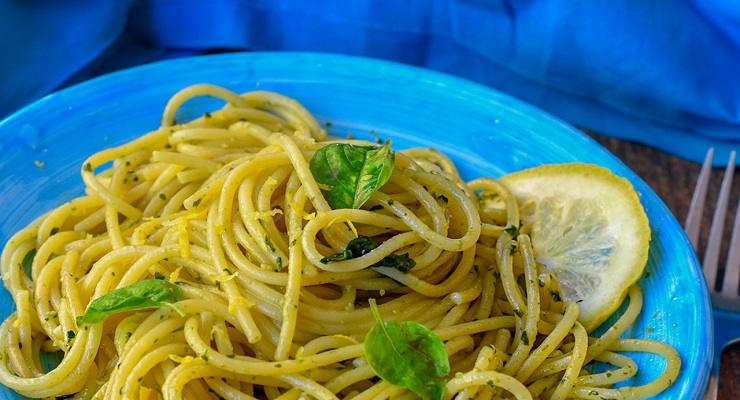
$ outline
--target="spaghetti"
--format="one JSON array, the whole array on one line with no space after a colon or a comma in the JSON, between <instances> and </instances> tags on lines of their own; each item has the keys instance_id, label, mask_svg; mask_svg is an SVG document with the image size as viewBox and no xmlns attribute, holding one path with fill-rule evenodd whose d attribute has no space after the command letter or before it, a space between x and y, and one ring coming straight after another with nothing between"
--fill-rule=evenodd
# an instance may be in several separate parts
<instances>
[{"instance_id":1,"label":"spaghetti","mask_svg":"<svg viewBox=\"0 0 740 400\"><path fill-rule=\"evenodd\" d=\"M331 209L308 165L313 154L330 143L370 144L356 140L332 140L298 102L275 93L255 92L238 95L219 87L202 84L183 89L167 104L160 128L124 145L102 151L88 158L80 171L88 193L49 212L10 238L2 254L2 275L18 309L0 326L0 382L25 396L37 398L71 395L79 399L249 399L350 398L357 399L414 398L416 394L378 378L363 357L363 339L374 323L367 300L377 299L379 312L390 321L416 320L431 328L444 343L451 367L445 396L459 399L530 398L631 399L653 396L671 385L679 373L680 359L674 348L652 340L619 338L639 315L643 297L637 285L629 289L629 305L616 323L599 337L590 337L578 321L579 305L558 299L559 284L535 259L529 237L505 228L520 225L518 205L504 186L489 178L465 183L450 160L434 150L416 149L397 153L393 175L360 209ZM146 279L166 279L182 288L182 297L172 306L115 314L101 323L76 324L93 300ZM611 388L637 374L637 366L624 352L655 352L667 361L662 375L644 386ZM205 95L225 100L227 107L187 123L175 124L175 113L186 100ZM321 261L327 255L339 252L360 234L380 244L360 257L333 262ZM410 272L374 265L386 257L403 253L414 260ZM506 204L503 209L481 209L475 193L497 194ZM62 352L61 363L49 371L42 366L41 353ZM605 372L588 372L583 366L595 361L612 366Z\"/></svg>"}]
</instances>

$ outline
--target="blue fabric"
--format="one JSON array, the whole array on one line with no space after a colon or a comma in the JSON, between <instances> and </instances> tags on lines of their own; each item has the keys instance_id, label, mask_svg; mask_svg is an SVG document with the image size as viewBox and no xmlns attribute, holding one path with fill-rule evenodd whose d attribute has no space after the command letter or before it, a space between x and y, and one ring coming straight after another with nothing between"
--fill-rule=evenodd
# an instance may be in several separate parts
<instances>
[{"instance_id":1,"label":"blue fabric","mask_svg":"<svg viewBox=\"0 0 740 400\"><path fill-rule=\"evenodd\" d=\"M92 0L0 0L0 97L0 118L68 82L90 74L97 66L96 61L104 55L124 30L127 12L131 1L125 0L108 1Z\"/></svg>"},{"instance_id":2,"label":"blue fabric","mask_svg":"<svg viewBox=\"0 0 740 400\"><path fill-rule=\"evenodd\" d=\"M419 65L469 78L517 96L582 127L652 145L693 160L701 160L708 146L717 146L717 163L727 160L725 154L740 144L740 3L734 0L618 0L606 2L583 0L467 0L343 1L315 0L309 3L299 0L140 0L129 7L128 1L0 1L0 39L6 54L0 61L0 116L59 86L92 75L158 59L225 50L293 50L337 52L381 58Z\"/></svg>"}]
</instances>

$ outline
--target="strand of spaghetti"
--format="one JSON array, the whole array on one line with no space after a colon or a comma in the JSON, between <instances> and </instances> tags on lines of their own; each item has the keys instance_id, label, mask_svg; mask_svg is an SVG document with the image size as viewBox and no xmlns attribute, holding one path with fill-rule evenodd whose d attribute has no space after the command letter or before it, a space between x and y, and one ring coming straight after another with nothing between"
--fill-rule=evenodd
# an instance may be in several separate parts
<instances>
[{"instance_id":1,"label":"strand of spaghetti","mask_svg":"<svg viewBox=\"0 0 740 400\"><path fill-rule=\"evenodd\" d=\"M512 254L512 250L515 250L516 243L507 232L498 237L496 248L496 259L501 277L501 281L507 300L511 304L514 313L518 316L524 315L526 304L519 287L514 276Z\"/></svg>"},{"instance_id":2,"label":"strand of spaghetti","mask_svg":"<svg viewBox=\"0 0 740 400\"><path fill-rule=\"evenodd\" d=\"M288 122L297 131L305 135L310 135L316 140L327 140L327 133L321 128L311 114L299 103L293 99L273 92L255 91L242 95L242 98L246 104L256 108L267 108L275 112Z\"/></svg>"},{"instance_id":3,"label":"strand of spaghetti","mask_svg":"<svg viewBox=\"0 0 740 400\"><path fill-rule=\"evenodd\" d=\"M42 266L57 252L61 252L60 250L68 243L80 238L80 236L75 232L60 232L49 238L38 249L31 265L31 279L34 280L39 276Z\"/></svg>"},{"instance_id":4,"label":"strand of spaghetti","mask_svg":"<svg viewBox=\"0 0 740 400\"><path fill-rule=\"evenodd\" d=\"M138 337L135 342L129 341L120 355L120 360L115 369L112 375L111 384L108 385L108 395L112 398L123 395L130 395L130 393L124 391L124 383L128 376L133 374L133 369L136 365L141 363L141 361L155 344L166 339L176 331L182 328L184 324L183 318L169 318L157 324L149 330L145 332L136 332ZM132 345L136 342L136 346Z\"/></svg>"},{"instance_id":5,"label":"strand of spaghetti","mask_svg":"<svg viewBox=\"0 0 740 400\"><path fill-rule=\"evenodd\" d=\"M7 355L12 369L16 372L18 376L25 378L30 378L34 375L27 363L21 350L17 344L19 342L18 333L16 330L10 331L4 339L6 343L5 345L8 350ZM16 318L13 322L17 321Z\"/></svg>"},{"instance_id":6,"label":"strand of spaghetti","mask_svg":"<svg viewBox=\"0 0 740 400\"><path fill-rule=\"evenodd\" d=\"M607 349L617 340L636 318L640 311L642 306L642 294L639 288L633 285L628 291L630 302L622 316L597 340L589 344L589 352L587 353L586 362L590 361ZM571 363L571 357L567 355L544 363L531 375L532 380L540 379L545 376L556 373L565 369L567 365Z\"/></svg>"},{"instance_id":7,"label":"strand of spaghetti","mask_svg":"<svg viewBox=\"0 0 740 400\"><path fill-rule=\"evenodd\" d=\"M115 195L98 180L94 174L94 170L105 163L140 149L154 148L158 148L163 146L167 139L167 134L166 130L161 129L149 133L124 145L115 148L104 150L88 158L84 163L81 171L81 175L89 193L100 198L107 204L113 207L119 212L131 219L138 219L142 212L127 202L122 198Z\"/></svg>"},{"instance_id":8,"label":"strand of spaghetti","mask_svg":"<svg viewBox=\"0 0 740 400\"><path fill-rule=\"evenodd\" d=\"M351 369L339 375L325 383L325 387L334 393L337 393L346 388L361 381L369 379L376 375L369 365L365 364L365 365Z\"/></svg>"},{"instance_id":9,"label":"strand of spaghetti","mask_svg":"<svg viewBox=\"0 0 740 400\"><path fill-rule=\"evenodd\" d=\"M572 329L579 315L579 308L577 304L572 302L567 302L566 311L562 319L560 320L552 331L529 356L518 371L515 377L522 382L527 382L532 373L547 359L552 352L556 350L558 346Z\"/></svg>"},{"instance_id":10,"label":"strand of spaghetti","mask_svg":"<svg viewBox=\"0 0 740 400\"><path fill-rule=\"evenodd\" d=\"M534 344L534 340L537 335L537 326L539 321L540 311L540 306L539 289L536 283L537 277L537 266L534 257L531 243L527 235L519 235L517 238L517 247L524 261L524 277L526 292L526 307L524 317L524 325L519 337L518 344L504 367L503 372L510 375L516 375L516 373L527 359ZM508 274L502 276L504 280L512 278ZM513 282L509 285L513 286L517 284Z\"/></svg>"},{"instance_id":11,"label":"strand of spaghetti","mask_svg":"<svg viewBox=\"0 0 740 400\"><path fill-rule=\"evenodd\" d=\"M223 283L224 290L229 298L229 307L236 315L240 326L251 344L259 341L262 336L261 332L249 310L247 307L240 307L242 298L235 282L230 280ZM220 242L220 229L215 224L216 216L219 212L217 203L213 203L209 209L208 218L208 244L212 262L215 263L216 271L222 271L231 275L232 271L224 255Z\"/></svg>"},{"instance_id":12,"label":"strand of spaghetti","mask_svg":"<svg viewBox=\"0 0 740 400\"><path fill-rule=\"evenodd\" d=\"M473 269L475 254L475 247L462 251L463 255L459 263L452 274L443 282L436 285L430 284L412 275L403 273L395 268L383 267L375 267L374 270L379 273L389 277L409 288L428 297L441 297L450 293L468 274Z\"/></svg>"},{"instance_id":13,"label":"strand of spaghetti","mask_svg":"<svg viewBox=\"0 0 740 400\"><path fill-rule=\"evenodd\" d=\"M475 371L462 374L451 379L447 384L447 388L446 399L450 399L456 394L467 387L476 386L490 385L502 388L509 392L518 400L532 400L532 396L524 385L511 376L494 371Z\"/></svg>"},{"instance_id":14,"label":"strand of spaghetti","mask_svg":"<svg viewBox=\"0 0 740 400\"><path fill-rule=\"evenodd\" d=\"M197 321L192 319L186 323L185 328L186 339L193 350L198 354L209 353L209 363L224 370L233 372L248 371L259 371L259 375L268 376L289 373L297 373L314 368L357 357L362 354L362 345L352 345L310 356L304 358L281 361L262 361L250 358L237 356L233 358L226 357L213 349L199 336L197 329Z\"/></svg>"},{"instance_id":15,"label":"strand of spaghetti","mask_svg":"<svg viewBox=\"0 0 740 400\"><path fill-rule=\"evenodd\" d=\"M259 245L261 251L272 264L277 266L287 259L285 252L287 245L278 231L268 213L272 212L270 201L272 194L279 183L283 181L291 172L289 166L282 166L268 175L259 176L261 185L257 181L257 176L246 177L239 186L238 193L238 207L243 225L251 235L251 240ZM259 205L255 207L252 197L256 187L260 187L258 193Z\"/></svg>"},{"instance_id":16,"label":"strand of spaghetti","mask_svg":"<svg viewBox=\"0 0 740 400\"><path fill-rule=\"evenodd\" d=\"M247 156L233 161L223 166L206 180L197 191L187 198L183 204L187 210L196 208L200 205L207 205L213 198L225 194L221 192L227 188L231 193L227 193L229 198L233 198L233 193L238 186L233 184L242 180L248 175L257 171L267 165L278 165L287 163L289 161L284 153L275 151L269 148L265 148L257 154ZM231 187L225 185L226 179L234 176Z\"/></svg>"},{"instance_id":17,"label":"strand of spaghetti","mask_svg":"<svg viewBox=\"0 0 740 400\"><path fill-rule=\"evenodd\" d=\"M160 363L168 359L172 356L182 357L188 354L190 350L186 343L170 343L153 349L141 358L137 362L125 378L125 382L121 393L129 394L134 393L138 393L141 380L146 374Z\"/></svg>"},{"instance_id":18,"label":"strand of spaghetti","mask_svg":"<svg viewBox=\"0 0 740 400\"><path fill-rule=\"evenodd\" d=\"M71 206L63 206L49 212L39 224L36 237L36 246L40 247L49 237L54 236L55 232L59 231L64 222L69 216L71 213Z\"/></svg>"},{"instance_id":19,"label":"strand of spaghetti","mask_svg":"<svg viewBox=\"0 0 740 400\"><path fill-rule=\"evenodd\" d=\"M293 205L286 210L288 222L288 236L290 240L290 253L288 265L288 271L289 279L285 291L285 296L282 308L282 323L280 337L274 358L277 360L284 360L288 358L288 352L293 339L297 316L298 312L303 259L302 243L299 239L301 235L301 217L299 213L293 210ZM287 201L295 206L296 210L302 210L305 205L305 194L302 189L298 189L293 195L287 195Z\"/></svg>"},{"instance_id":20,"label":"strand of spaghetti","mask_svg":"<svg viewBox=\"0 0 740 400\"><path fill-rule=\"evenodd\" d=\"M162 393L165 400L178 400L183 398L183 389L187 383L204 377L222 378L273 386L282 385L284 388L286 385L277 379L268 377L258 377L221 370L199 359L192 359L179 365L166 375L166 379L162 384Z\"/></svg>"},{"instance_id":21,"label":"strand of spaghetti","mask_svg":"<svg viewBox=\"0 0 740 400\"><path fill-rule=\"evenodd\" d=\"M438 181L439 177L431 177L417 171L406 171L419 180L423 179L435 184L435 190L439 191L448 196L451 204L459 204L465 220L467 228L464 235L459 238L449 238L438 233L431 229L405 206L399 202L392 201L390 197L378 191L374 196L377 201L390 210L408 226L415 231L424 239L431 244L442 249L450 251L459 251L467 249L475 244L480 234L481 227L480 220L475 204L457 187L448 183L443 186Z\"/></svg>"},{"instance_id":22,"label":"strand of spaghetti","mask_svg":"<svg viewBox=\"0 0 740 400\"><path fill-rule=\"evenodd\" d=\"M594 374L579 376L576 386L602 386L612 385L621 381L627 380L631 378L636 374L638 369L636 363L629 357L609 351L605 351L598 357L594 359L619 367L618 369Z\"/></svg>"},{"instance_id":23,"label":"strand of spaghetti","mask_svg":"<svg viewBox=\"0 0 740 400\"><path fill-rule=\"evenodd\" d=\"M230 91L218 86L207 84L196 84L188 87L176 93L168 102L163 113L161 124L164 127L171 127L175 122L175 116L178 109L187 101L192 98L204 95L219 98L237 107L243 107L247 106L240 96Z\"/></svg>"},{"instance_id":24,"label":"strand of spaghetti","mask_svg":"<svg viewBox=\"0 0 740 400\"><path fill-rule=\"evenodd\" d=\"M487 346L482 348L479 352L475 362L474 371L483 371L488 370L494 355L494 349ZM479 386L471 386L464 389L456 396L456 400L467 400L473 398L475 398L480 388ZM490 369L495 371L495 367Z\"/></svg>"},{"instance_id":25,"label":"strand of spaghetti","mask_svg":"<svg viewBox=\"0 0 740 400\"><path fill-rule=\"evenodd\" d=\"M618 398L641 398L652 397L668 388L675 380L679 374L681 363L680 357L675 349L665 343L644 339L621 339L611 348L617 351L626 351L647 352L657 354L665 359L666 365L662 374L653 381L641 386L630 386L613 389L588 386L575 387L573 394L579 398L592 398L596 396Z\"/></svg>"},{"instance_id":26,"label":"strand of spaghetti","mask_svg":"<svg viewBox=\"0 0 740 400\"><path fill-rule=\"evenodd\" d=\"M519 228L520 222L519 208L516 200L511 192L504 185L493 179L487 178L481 178L468 182L468 186L472 191L476 191L480 190L485 191L491 191L501 197L506 207L507 225L512 227Z\"/></svg>"},{"instance_id":27,"label":"strand of spaghetti","mask_svg":"<svg viewBox=\"0 0 740 400\"><path fill-rule=\"evenodd\" d=\"M40 323L47 337L51 339L55 347L62 349L65 339L62 334L62 329L58 323L50 317L57 316L57 312L52 310L51 297L51 289L58 281L56 277L61 269L62 264L64 259L61 257L57 257L47 264L41 272L34 289L34 297L36 300L36 314L44 317L40 319Z\"/></svg>"},{"instance_id":28,"label":"strand of spaghetti","mask_svg":"<svg viewBox=\"0 0 740 400\"><path fill-rule=\"evenodd\" d=\"M421 185L403 174L393 174L391 178L391 182L405 188L410 193L413 195L414 201L418 201L426 212L432 219L434 232L442 236L446 236L449 228L449 222L446 217L443 210L435 198ZM423 253L415 257L416 265L413 270L418 271L425 268L434 262L444 250L429 243L424 244L426 248ZM447 200L444 200L446 205ZM446 199L446 197L441 198Z\"/></svg>"},{"instance_id":29,"label":"strand of spaghetti","mask_svg":"<svg viewBox=\"0 0 740 400\"><path fill-rule=\"evenodd\" d=\"M45 397L74 392L74 388L85 382L80 378L84 376L91 366L95 353L92 349L97 348L102 333L100 327L93 326L82 330L76 337L71 347L58 366L46 374L39 377L25 378L16 376L9 370L4 362L0 362L0 380L7 386L26 396L35 397ZM6 320L0 327L0 337L6 337L12 325L12 320ZM107 274L98 287L103 291L110 283L111 274ZM6 347L4 342L0 340L0 353L6 354Z\"/></svg>"},{"instance_id":30,"label":"strand of spaghetti","mask_svg":"<svg viewBox=\"0 0 740 400\"><path fill-rule=\"evenodd\" d=\"M315 398L321 400L337 400L337 397L328 389L312 380L300 375L288 374L278 376L278 379L290 384L294 387Z\"/></svg>"},{"instance_id":31,"label":"strand of spaghetti","mask_svg":"<svg viewBox=\"0 0 740 400\"><path fill-rule=\"evenodd\" d=\"M624 312L615 323L594 342L590 344L586 359L586 363L592 360L608 348L611 347L634 322L641 311L643 302L643 297L641 289L636 285L632 285L628 291L629 303Z\"/></svg>"},{"instance_id":32,"label":"strand of spaghetti","mask_svg":"<svg viewBox=\"0 0 740 400\"><path fill-rule=\"evenodd\" d=\"M258 399L237 389L239 386L239 381L229 380L231 382L235 382L235 385L230 384L221 379L213 378L204 378L205 381L208 387L208 392L214 392L218 396L226 400L256 400Z\"/></svg>"},{"instance_id":33,"label":"strand of spaghetti","mask_svg":"<svg viewBox=\"0 0 740 400\"><path fill-rule=\"evenodd\" d=\"M330 211L331 208L324 198L320 190L318 185L310 171L308 163L305 159L303 153L298 146L295 141L288 136L283 134L275 134L271 139L273 143L279 144L284 149L292 164L297 175L300 180L308 198L318 212L326 211Z\"/></svg>"},{"instance_id":34,"label":"strand of spaghetti","mask_svg":"<svg viewBox=\"0 0 740 400\"><path fill-rule=\"evenodd\" d=\"M454 176L459 176L459 172L453 162L446 156L442 153L432 148L419 148L415 149L402 150L402 154L414 158L415 160L426 159L430 160L436 166L440 168L444 171Z\"/></svg>"},{"instance_id":35,"label":"strand of spaghetti","mask_svg":"<svg viewBox=\"0 0 740 400\"><path fill-rule=\"evenodd\" d=\"M569 396L577 379L585 360L588 346L588 336L586 331L580 323L577 322L572 330L575 340L573 349L572 360L566 369L564 374L550 398L554 400L564 400Z\"/></svg>"}]
</instances>

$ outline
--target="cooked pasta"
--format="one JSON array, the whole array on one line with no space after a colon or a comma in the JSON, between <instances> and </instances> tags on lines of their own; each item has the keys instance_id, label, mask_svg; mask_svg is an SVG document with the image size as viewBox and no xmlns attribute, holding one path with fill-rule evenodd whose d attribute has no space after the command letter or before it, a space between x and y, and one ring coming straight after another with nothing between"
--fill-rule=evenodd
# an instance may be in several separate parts
<instances>
[{"instance_id":1,"label":"cooked pasta","mask_svg":"<svg viewBox=\"0 0 740 400\"><path fill-rule=\"evenodd\" d=\"M359 208L332 209L308 165L314 154L330 142L374 146L364 141L332 139L297 101L272 92L251 92L239 95L219 87L203 84L184 88L167 103L160 128L119 147L106 149L88 158L80 169L87 193L43 215L9 240L2 254L2 277L18 309L0 326L0 383L33 399L69 395L82 399L183 399L415 398L415 393L378 378L364 356L363 340L375 323L368 302L375 298L379 313L389 321L415 320L429 327L443 343L450 365L445 398L470 399L513 398L633 399L653 396L670 386L679 373L680 359L674 348L652 340L620 338L641 312L642 294L638 286L629 289L629 304L616 323L599 337L591 337L578 321L579 305L560 299L558 281L536 260L525 225L515 232L506 227L519 227L519 206L506 187L487 177L465 183L450 160L432 149L398 151L391 179ZM173 302L109 315L103 322L79 323L97 298L152 278L173 283L183 294ZM664 358L667 364L659 378L643 386L611 387L636 375L638 367L624 352L651 352ZM196 95L224 99L227 107L187 123L176 123L177 108ZM378 245L360 256L327 262L326 257L346 250L350 240L366 237ZM396 254L414 266L409 272L378 263ZM479 193L499 196L503 208L482 208ZM47 371L40 356L59 352L60 364ZM606 365L609 371L591 372L583 367L595 361Z\"/></svg>"}]
</instances>

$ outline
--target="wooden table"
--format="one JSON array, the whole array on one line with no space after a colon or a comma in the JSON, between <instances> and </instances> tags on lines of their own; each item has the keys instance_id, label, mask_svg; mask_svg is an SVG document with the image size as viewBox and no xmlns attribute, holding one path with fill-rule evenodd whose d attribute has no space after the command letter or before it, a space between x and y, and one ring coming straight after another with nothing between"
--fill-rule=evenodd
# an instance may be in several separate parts
<instances>
[{"instance_id":1,"label":"wooden table","mask_svg":"<svg viewBox=\"0 0 740 400\"><path fill-rule=\"evenodd\" d=\"M616 155L635 172L642 177L663 200L672 211L680 223L683 224L689 207L691 197L701 166L695 163L684 160L647 146L604 136L587 131L588 134ZM735 400L740 398L740 343L736 343L726 349L722 358L719 393L718 400ZM709 186L709 192L702 224L702 233L708 232L714 207L721 182L722 173L715 168ZM730 235L740 188L740 179L735 178L733 186L725 232L720 261L720 266L724 265ZM700 239L700 248L704 247L707 238L704 234ZM703 256L700 251L699 256Z\"/></svg>"}]
</instances>

